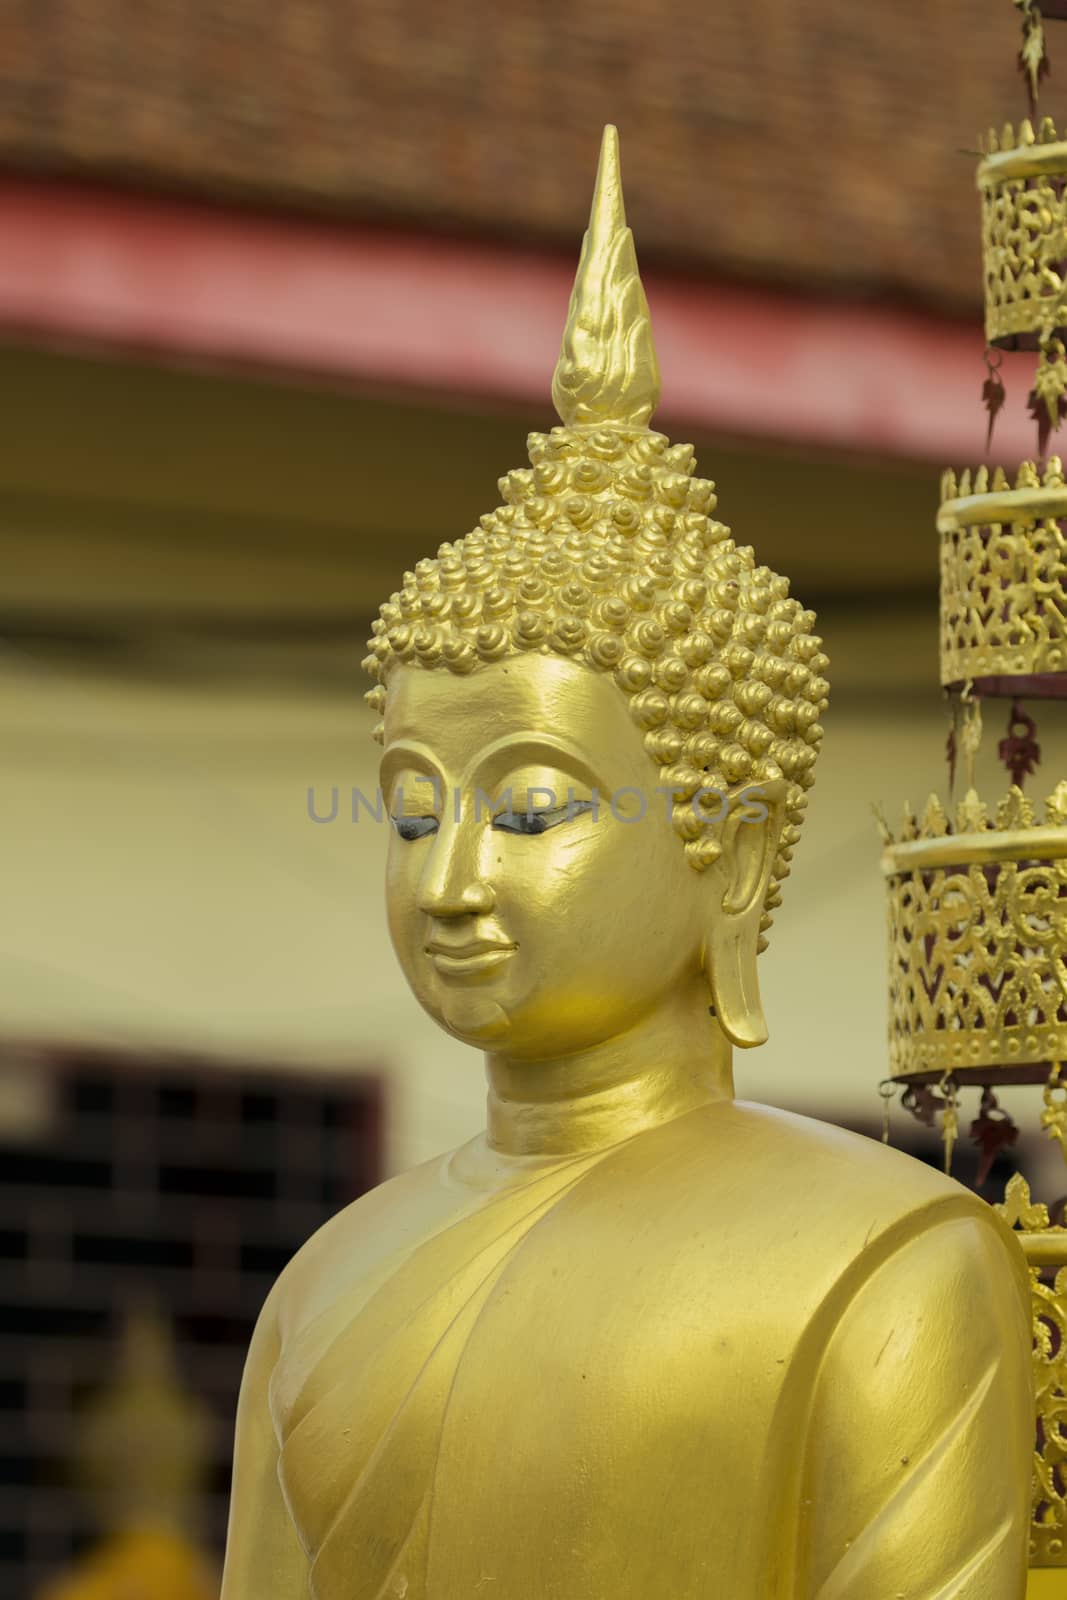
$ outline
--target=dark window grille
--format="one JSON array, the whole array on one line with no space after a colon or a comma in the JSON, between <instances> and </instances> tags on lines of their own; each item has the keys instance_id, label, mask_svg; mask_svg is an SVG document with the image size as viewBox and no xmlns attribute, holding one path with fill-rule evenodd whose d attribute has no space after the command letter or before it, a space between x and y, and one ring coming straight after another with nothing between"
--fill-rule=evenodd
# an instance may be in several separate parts
<instances>
[{"instance_id":1,"label":"dark window grille","mask_svg":"<svg viewBox=\"0 0 1067 1600\"><path fill-rule=\"evenodd\" d=\"M113 1376L124 1308L148 1294L172 1322L183 1380L214 1412L216 1442L200 1521L208 1544L221 1552L227 1511L234 1411L244 1357L258 1311L275 1277L298 1247L332 1214L380 1179L381 1080L369 1073L313 1078L172 1059L64 1051L39 1063L53 1077L55 1114L45 1135L0 1142L0 1594L7 1600L29 1600L36 1588L82 1552L99 1533L72 1482L71 1459L80 1407Z\"/></svg>"}]
</instances>

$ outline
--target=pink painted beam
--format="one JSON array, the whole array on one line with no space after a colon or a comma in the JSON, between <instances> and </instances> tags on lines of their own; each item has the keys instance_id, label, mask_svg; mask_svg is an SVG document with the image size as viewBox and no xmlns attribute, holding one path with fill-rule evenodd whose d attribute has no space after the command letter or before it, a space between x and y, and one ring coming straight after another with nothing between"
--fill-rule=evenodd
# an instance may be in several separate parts
<instances>
[{"instance_id":1,"label":"pink painted beam","mask_svg":"<svg viewBox=\"0 0 1067 1600\"><path fill-rule=\"evenodd\" d=\"M82 342L185 360L191 359L419 391L527 403L550 419L548 398L577 252L566 259L494 245L364 227L255 216L110 191L0 178L0 332ZM981 328L886 306L823 300L648 272L646 282L664 381L662 420L707 432L960 465L978 462L984 454ZM1033 454L1034 432L1021 403L1031 366L1005 361L1011 403L997 424L996 456L1008 463Z\"/></svg>"}]
</instances>

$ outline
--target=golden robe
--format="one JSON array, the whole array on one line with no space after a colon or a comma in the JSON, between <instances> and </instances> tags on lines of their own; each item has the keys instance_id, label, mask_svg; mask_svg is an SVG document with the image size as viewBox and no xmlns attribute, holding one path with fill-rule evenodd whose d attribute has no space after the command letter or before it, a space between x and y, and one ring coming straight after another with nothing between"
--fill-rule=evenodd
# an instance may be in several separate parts
<instances>
[{"instance_id":1,"label":"golden robe","mask_svg":"<svg viewBox=\"0 0 1067 1600\"><path fill-rule=\"evenodd\" d=\"M830 1127L763 1107L723 1101L682 1115L602 1152L548 1162L496 1157L480 1142L380 1186L319 1232L278 1282L257 1328L242 1394L224 1600L597 1600L1021 1600L1025 1587L1032 1423L1029 1291L1021 1256L988 1208L956 1184L906 1157Z\"/></svg>"}]
</instances>

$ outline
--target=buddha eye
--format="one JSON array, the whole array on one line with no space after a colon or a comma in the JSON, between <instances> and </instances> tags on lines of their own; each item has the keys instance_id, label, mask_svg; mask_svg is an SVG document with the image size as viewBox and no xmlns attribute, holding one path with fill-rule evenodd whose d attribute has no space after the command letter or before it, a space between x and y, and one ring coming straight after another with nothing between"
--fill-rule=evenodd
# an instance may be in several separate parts
<instances>
[{"instance_id":1,"label":"buddha eye","mask_svg":"<svg viewBox=\"0 0 1067 1600\"><path fill-rule=\"evenodd\" d=\"M391 816L390 820L400 837L407 842L412 842L436 832L439 826L437 818L431 816Z\"/></svg>"},{"instance_id":2,"label":"buddha eye","mask_svg":"<svg viewBox=\"0 0 1067 1600\"><path fill-rule=\"evenodd\" d=\"M550 829L573 819L580 814L594 810L593 802L573 802L567 805L551 809L519 811L506 811L493 818L492 826L495 830L528 836L542 834Z\"/></svg>"}]
</instances>

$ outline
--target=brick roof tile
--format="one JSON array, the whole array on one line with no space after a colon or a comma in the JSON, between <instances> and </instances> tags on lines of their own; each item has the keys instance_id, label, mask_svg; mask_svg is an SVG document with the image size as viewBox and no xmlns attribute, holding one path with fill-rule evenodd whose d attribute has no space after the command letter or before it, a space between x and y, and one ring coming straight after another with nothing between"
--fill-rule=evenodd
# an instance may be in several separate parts
<instances>
[{"instance_id":1,"label":"brick roof tile","mask_svg":"<svg viewBox=\"0 0 1067 1600\"><path fill-rule=\"evenodd\" d=\"M978 234L971 148L979 129L1025 113L1013 7L968 0L749 0L743 7L698 0L615 0L609 11L562 0L275 0L50 0L6 0L0 15L0 162L9 170L79 175L279 209L377 218L573 248L585 220L601 124L620 124L629 209L644 259L815 290L892 295L969 310L979 299ZM1067 25L1050 24L1051 48L1067 63ZM1043 98L1055 112L1059 79L1053 76Z\"/></svg>"}]
</instances>

